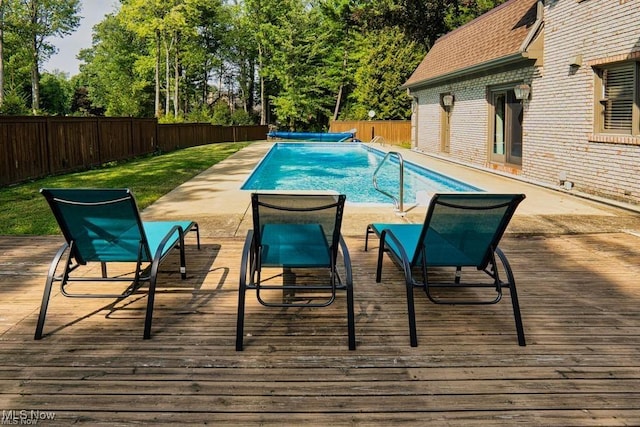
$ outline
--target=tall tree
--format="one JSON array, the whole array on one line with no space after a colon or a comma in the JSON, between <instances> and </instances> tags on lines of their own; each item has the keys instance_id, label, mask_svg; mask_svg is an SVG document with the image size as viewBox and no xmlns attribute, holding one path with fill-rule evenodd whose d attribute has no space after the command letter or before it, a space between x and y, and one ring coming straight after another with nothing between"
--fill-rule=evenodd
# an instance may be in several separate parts
<instances>
[{"instance_id":1,"label":"tall tree","mask_svg":"<svg viewBox=\"0 0 640 427\"><path fill-rule=\"evenodd\" d=\"M79 84L87 89L87 95L93 104L91 110L95 111L95 107L104 109L107 115L116 116L125 116L148 117L154 115L153 102L153 57L148 54L148 43L126 27L120 15L108 15L105 20L95 26L93 30L93 46L80 52L79 58L85 63L80 65ZM88 113L90 108L83 108Z\"/></svg>"},{"instance_id":2,"label":"tall tree","mask_svg":"<svg viewBox=\"0 0 640 427\"><path fill-rule=\"evenodd\" d=\"M301 0L244 0L244 21L253 37L257 52L257 66L260 83L261 116L260 123L264 125L268 122L270 109L268 97L271 91L275 91L275 87L271 85L270 71L269 66L276 51L274 47L280 40L285 32L291 27L291 23L287 18L296 5L301 3Z\"/></svg>"},{"instance_id":3,"label":"tall tree","mask_svg":"<svg viewBox=\"0 0 640 427\"><path fill-rule=\"evenodd\" d=\"M355 82L355 87L349 99L349 106L345 114L350 119L362 120L367 118L368 111L374 110L377 118L384 120L404 120L409 118L411 113L411 99L401 87L422 59L425 51L415 42L408 41L403 32L395 27L387 30L369 31L359 37L359 47L354 59L358 63L354 78Z\"/></svg>"},{"instance_id":4,"label":"tall tree","mask_svg":"<svg viewBox=\"0 0 640 427\"><path fill-rule=\"evenodd\" d=\"M119 12L128 29L132 31L142 38L146 40L153 46L154 68L155 100L155 116L159 118L162 114L160 101L161 81L160 82L161 64L161 53L165 27L164 20L169 10L170 4L165 0L122 0L123 4Z\"/></svg>"},{"instance_id":5,"label":"tall tree","mask_svg":"<svg viewBox=\"0 0 640 427\"><path fill-rule=\"evenodd\" d=\"M16 30L24 41L29 50L30 58L30 74L32 94L32 110L35 115L40 107L40 65L56 52L56 48L51 44L50 38L71 34L79 25L79 0L11 0L14 5L12 12L17 23Z\"/></svg>"},{"instance_id":6,"label":"tall tree","mask_svg":"<svg viewBox=\"0 0 640 427\"><path fill-rule=\"evenodd\" d=\"M4 99L4 32L5 22L4 15L5 17L6 0L0 0L0 107L1 109Z\"/></svg>"}]
</instances>

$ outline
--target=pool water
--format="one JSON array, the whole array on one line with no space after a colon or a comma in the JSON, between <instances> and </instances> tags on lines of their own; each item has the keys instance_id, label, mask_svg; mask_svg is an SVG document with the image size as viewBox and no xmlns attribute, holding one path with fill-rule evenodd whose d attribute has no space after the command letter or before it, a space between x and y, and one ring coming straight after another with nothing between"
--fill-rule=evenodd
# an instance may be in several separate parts
<instances>
[{"instance_id":1,"label":"pool water","mask_svg":"<svg viewBox=\"0 0 640 427\"><path fill-rule=\"evenodd\" d=\"M276 143L240 188L246 190L333 190L347 195L348 203L393 203L391 199L375 189L372 182L373 174L386 153L360 143L289 143ZM419 203L426 193L440 192L482 191L480 189L404 160L404 203ZM399 191L399 171L397 162L393 158L384 163L377 176L378 187L383 190L398 197Z\"/></svg>"}]
</instances>

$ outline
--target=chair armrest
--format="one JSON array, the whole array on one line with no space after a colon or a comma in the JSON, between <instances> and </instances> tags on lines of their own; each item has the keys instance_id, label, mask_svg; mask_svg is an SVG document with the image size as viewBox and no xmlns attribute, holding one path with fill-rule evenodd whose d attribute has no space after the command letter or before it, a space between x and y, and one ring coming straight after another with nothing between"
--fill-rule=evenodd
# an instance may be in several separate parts
<instances>
[{"instance_id":1,"label":"chair armrest","mask_svg":"<svg viewBox=\"0 0 640 427\"><path fill-rule=\"evenodd\" d=\"M393 232L387 229L383 229L380 235L380 251L383 251L386 245L387 238L392 241L398 249L399 253L397 253L389 247L390 254L397 259L402 263L402 267L404 272L405 278L407 285L412 284L411 264L409 259L403 246L399 239L395 236Z\"/></svg>"},{"instance_id":2,"label":"chair armrest","mask_svg":"<svg viewBox=\"0 0 640 427\"><path fill-rule=\"evenodd\" d=\"M347 245L342 235L340 235L339 246L342 253L345 266L346 282L349 286L353 283L352 274L352 270L351 261Z\"/></svg>"},{"instance_id":3,"label":"chair armrest","mask_svg":"<svg viewBox=\"0 0 640 427\"><path fill-rule=\"evenodd\" d=\"M240 289L244 289L246 287L247 269L248 261L250 253L254 244L254 230L249 230L245 239L245 244L244 244L241 258L240 275Z\"/></svg>"}]
</instances>

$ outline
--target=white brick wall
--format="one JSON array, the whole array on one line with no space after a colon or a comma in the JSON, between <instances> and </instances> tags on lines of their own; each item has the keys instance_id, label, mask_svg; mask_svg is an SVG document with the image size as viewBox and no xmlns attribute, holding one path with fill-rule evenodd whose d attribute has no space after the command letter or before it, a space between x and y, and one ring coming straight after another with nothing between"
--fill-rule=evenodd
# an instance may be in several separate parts
<instances>
[{"instance_id":1,"label":"white brick wall","mask_svg":"<svg viewBox=\"0 0 640 427\"><path fill-rule=\"evenodd\" d=\"M523 159L521 175L527 178L558 186L558 175L564 171L577 190L634 203L640 203L640 138L614 138L614 142L597 142L591 137L594 131L594 73L591 65L623 59L633 52L640 52L640 0L588 0L580 2L573 0L547 0L545 5L544 32L544 66L536 70L528 69L503 72L490 76L466 80L445 86L418 91L419 103L417 110L417 147L428 152L440 153L440 124L439 93L451 91L455 96L455 104L452 112L450 157L479 166L488 166L487 130L488 108L486 97L487 86L524 80L532 82L531 100L525 105ZM582 55L583 65L575 70L570 67L570 59L578 54Z\"/></svg>"}]
</instances>

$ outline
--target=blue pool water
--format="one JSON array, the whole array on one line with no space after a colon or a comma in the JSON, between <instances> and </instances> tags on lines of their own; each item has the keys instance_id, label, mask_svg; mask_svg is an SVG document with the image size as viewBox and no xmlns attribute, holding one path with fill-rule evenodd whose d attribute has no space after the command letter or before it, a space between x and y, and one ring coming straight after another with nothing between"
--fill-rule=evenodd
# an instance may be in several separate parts
<instances>
[{"instance_id":1,"label":"blue pool water","mask_svg":"<svg viewBox=\"0 0 640 427\"><path fill-rule=\"evenodd\" d=\"M244 190L333 190L347 195L347 201L351 203L392 203L391 199L375 190L372 183L373 174L386 153L360 143L276 143L240 188ZM419 192L426 191L430 193L441 192L483 191L475 187L421 167L405 160L404 193L404 203L416 203ZM379 171L377 180L379 188L398 197L399 175L397 162L387 161Z\"/></svg>"}]
</instances>

